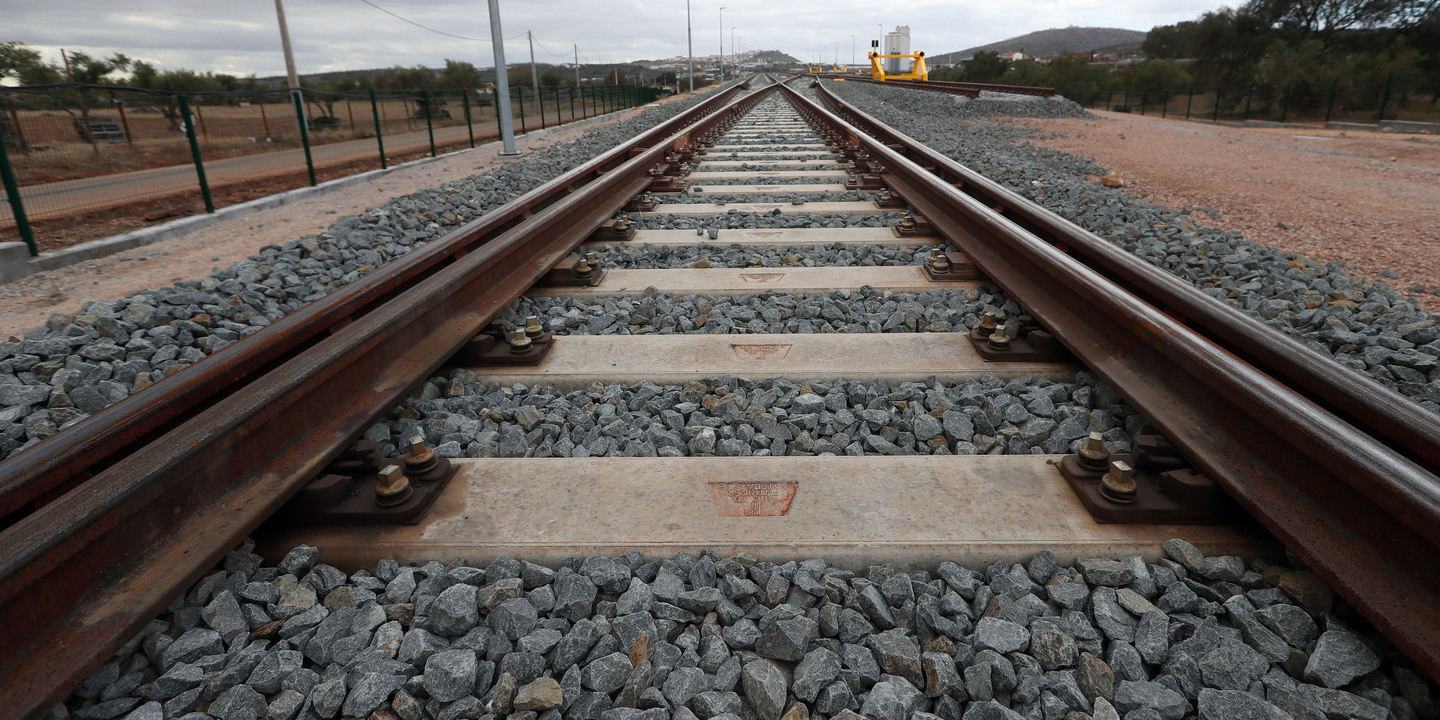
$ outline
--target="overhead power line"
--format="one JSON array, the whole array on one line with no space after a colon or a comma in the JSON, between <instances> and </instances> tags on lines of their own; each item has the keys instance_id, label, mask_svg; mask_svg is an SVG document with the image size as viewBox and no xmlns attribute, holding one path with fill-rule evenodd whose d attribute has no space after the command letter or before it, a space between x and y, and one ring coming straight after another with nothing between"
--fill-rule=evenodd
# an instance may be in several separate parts
<instances>
[{"instance_id":1,"label":"overhead power line","mask_svg":"<svg viewBox=\"0 0 1440 720\"><path fill-rule=\"evenodd\" d=\"M492 39L486 38L480 38L460 35L436 29L404 17L369 0L359 0L363 3L404 22L414 26L436 34L457 39L479 42L490 43ZM504 38L508 40L523 37L524 33Z\"/></svg>"},{"instance_id":2,"label":"overhead power line","mask_svg":"<svg viewBox=\"0 0 1440 720\"><path fill-rule=\"evenodd\" d=\"M489 39L464 36L451 33L439 30L409 19L378 5L370 0L360 0L361 2L404 22L409 24L439 35L465 40L489 43Z\"/></svg>"}]
</instances>

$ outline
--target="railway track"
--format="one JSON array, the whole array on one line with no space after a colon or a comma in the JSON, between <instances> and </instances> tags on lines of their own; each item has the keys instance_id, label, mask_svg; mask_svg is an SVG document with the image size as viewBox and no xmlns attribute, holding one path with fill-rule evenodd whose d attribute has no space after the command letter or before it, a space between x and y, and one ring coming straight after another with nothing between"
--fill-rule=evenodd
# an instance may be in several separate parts
<instances>
[{"instance_id":1,"label":"railway track","mask_svg":"<svg viewBox=\"0 0 1440 720\"><path fill-rule=\"evenodd\" d=\"M0 614L12 630L0 642L5 708L41 717L144 628L154 647L152 618L220 563L255 571L240 547L248 536L301 579L316 563L295 545L320 546L325 562L352 572L384 558L482 564L507 555L556 568L575 556L709 549L719 560L740 552L788 588L803 585L785 561L819 556L850 570L883 563L905 570L1002 561L1156 555L1169 537L1167 572L1256 591L1268 580L1227 558L1275 556L1277 538L1427 673L1440 669L1436 544L1440 539L1439 429L1432 415L870 118L826 90L756 80L727 88L671 120L145 392L123 400L0 466ZM977 602L973 586L997 578L952 568L939 590L969 588L966 629L936 647L1007 652L998 640L975 646L981 617L1011 618L1005 603ZM1265 659L1332 690L1372 671L1316 673L1280 645ZM1252 646L1264 646L1252 606L1203 585ZM1087 564L1064 577L1103 588L1139 581L1134 566ZM980 418L963 407L984 391L1018 400L1014 418ZM747 674L741 694L762 718L787 704ZM886 615L856 582L836 591L882 631ZM1135 697L1109 696L1124 711L1146 690L1111 647L1109 661ZM190 625L213 623L222 576L198 596ZM528 566L520 589L548 588L556 575ZM202 701L239 707L234 683ZM801 266L808 247L840 266ZM947 682L921 674L911 681L926 693ZM920 638L948 636L932 614ZM1029 561L1035 588L1056 577ZM1146 613L1126 605L1130 637ZM261 639L290 638L277 618ZM724 605L698 600L693 621ZM805 599L781 589L768 606ZM599 590L622 604L627 584ZM1325 622L1337 644L1354 636ZM179 663L158 648L159 671ZM433 463L433 454L484 458ZM619 650L641 661L630 636ZM324 718L321 694L305 699ZM651 420L631 433L621 420Z\"/></svg>"},{"instance_id":2,"label":"railway track","mask_svg":"<svg viewBox=\"0 0 1440 720\"><path fill-rule=\"evenodd\" d=\"M855 82L948 93L974 98L979 97L981 92L987 92L1000 94L1051 97L1056 95L1054 88L954 81L879 80L861 75L838 73L822 73L814 76L825 80Z\"/></svg>"}]
</instances>

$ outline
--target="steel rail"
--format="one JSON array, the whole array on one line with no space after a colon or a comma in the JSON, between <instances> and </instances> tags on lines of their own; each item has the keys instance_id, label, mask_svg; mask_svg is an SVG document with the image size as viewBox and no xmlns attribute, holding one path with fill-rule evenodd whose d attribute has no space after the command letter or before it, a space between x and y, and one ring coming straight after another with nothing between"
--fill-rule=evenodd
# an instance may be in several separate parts
<instances>
[{"instance_id":1,"label":"steel rail","mask_svg":"<svg viewBox=\"0 0 1440 720\"><path fill-rule=\"evenodd\" d=\"M1039 236L992 208L993 198L974 197L935 171L955 172L958 164L922 153L917 142L900 136L906 155L786 86L783 93L805 116L880 160L886 171L881 178L987 275L1052 330L1064 344L1176 444L1193 463L1211 477L1433 677L1440 673L1440 479L1434 472L1312 400L1170 313L1069 253L1073 248Z\"/></svg>"},{"instance_id":2,"label":"steel rail","mask_svg":"<svg viewBox=\"0 0 1440 720\"><path fill-rule=\"evenodd\" d=\"M240 390L257 377L302 352L519 223L629 160L631 148L649 147L726 104L743 90L743 82L718 92L689 109L452 232L389 263L374 272L286 316L258 332L211 355L176 376L107 407L23 453L0 462L0 528L14 522L31 509L48 502L198 413L202 408Z\"/></svg>"},{"instance_id":3,"label":"steel rail","mask_svg":"<svg viewBox=\"0 0 1440 720\"><path fill-rule=\"evenodd\" d=\"M774 86L737 98L661 140L619 149L631 159L604 168L594 180L536 211L490 241L469 250L367 314L340 328L234 393L0 533L0 659L0 705L11 716L39 718L186 587L203 574L365 430L602 223L651 182L650 172L669 152L739 116L771 91ZM577 169L560 180L578 183L588 170Z\"/></svg>"}]
</instances>

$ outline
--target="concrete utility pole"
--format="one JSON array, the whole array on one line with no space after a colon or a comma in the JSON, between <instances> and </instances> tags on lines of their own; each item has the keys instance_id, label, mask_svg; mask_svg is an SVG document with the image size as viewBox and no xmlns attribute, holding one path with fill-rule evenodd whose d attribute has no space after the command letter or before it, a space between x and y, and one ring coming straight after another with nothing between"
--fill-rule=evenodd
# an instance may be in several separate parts
<instances>
[{"instance_id":1,"label":"concrete utility pole","mask_svg":"<svg viewBox=\"0 0 1440 720\"><path fill-rule=\"evenodd\" d=\"M498 0L488 0L489 15L496 76L496 107L499 119L503 149L500 156L512 156L520 154L515 149L512 112L510 101L508 81L508 68L505 61L502 30L498 4Z\"/></svg>"},{"instance_id":2,"label":"concrete utility pole","mask_svg":"<svg viewBox=\"0 0 1440 720\"><path fill-rule=\"evenodd\" d=\"M527 37L529 44L529 50L532 79L532 86L536 94L538 104L539 93L538 72L533 51L533 32L527 30Z\"/></svg>"},{"instance_id":3,"label":"concrete utility pole","mask_svg":"<svg viewBox=\"0 0 1440 720\"><path fill-rule=\"evenodd\" d=\"M287 71L288 85L291 92L294 96L299 96L301 92L285 16L283 6L283 0L275 0L275 4L282 43L282 48ZM299 122L304 123L304 102L298 102L301 115Z\"/></svg>"},{"instance_id":4,"label":"concrete utility pole","mask_svg":"<svg viewBox=\"0 0 1440 720\"><path fill-rule=\"evenodd\" d=\"M688 65L689 69L689 91L694 93L694 74L693 51L693 42L691 30L691 19L690 2L687 0L687 50L689 61Z\"/></svg>"},{"instance_id":5,"label":"concrete utility pole","mask_svg":"<svg viewBox=\"0 0 1440 720\"><path fill-rule=\"evenodd\" d=\"M724 69L725 54L723 16L724 6L719 7L720 31L720 81L724 82L725 78Z\"/></svg>"},{"instance_id":6,"label":"concrete utility pole","mask_svg":"<svg viewBox=\"0 0 1440 720\"><path fill-rule=\"evenodd\" d=\"M855 38L856 36L852 34L852 61L851 66L854 66L856 58L855 53Z\"/></svg>"},{"instance_id":7,"label":"concrete utility pole","mask_svg":"<svg viewBox=\"0 0 1440 720\"><path fill-rule=\"evenodd\" d=\"M575 73L577 92L580 85L580 66L578 58L578 44L573 44L575 64Z\"/></svg>"}]
</instances>

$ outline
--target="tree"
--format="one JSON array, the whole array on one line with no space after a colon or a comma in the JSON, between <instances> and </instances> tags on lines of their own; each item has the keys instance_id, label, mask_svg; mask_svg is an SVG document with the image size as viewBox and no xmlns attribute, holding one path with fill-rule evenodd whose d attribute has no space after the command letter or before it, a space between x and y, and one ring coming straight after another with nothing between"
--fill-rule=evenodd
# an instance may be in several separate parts
<instances>
[{"instance_id":1,"label":"tree","mask_svg":"<svg viewBox=\"0 0 1440 720\"><path fill-rule=\"evenodd\" d=\"M1153 27L1142 44L1141 51L1148 58L1164 59L1193 58L1194 51L1192 44L1196 23L1192 21L1185 21L1173 25Z\"/></svg>"},{"instance_id":2,"label":"tree","mask_svg":"<svg viewBox=\"0 0 1440 720\"><path fill-rule=\"evenodd\" d=\"M164 92L164 94L147 94L148 102L170 122L169 129L174 130L181 130L181 117L176 95L220 91L225 88L215 75L208 73L199 73L184 69L162 71L143 61L135 63L132 67L130 82L131 86Z\"/></svg>"},{"instance_id":3,"label":"tree","mask_svg":"<svg viewBox=\"0 0 1440 720\"><path fill-rule=\"evenodd\" d=\"M573 80L562 68L551 68L542 73L540 77L541 86L551 87L564 86L573 84Z\"/></svg>"},{"instance_id":4,"label":"tree","mask_svg":"<svg viewBox=\"0 0 1440 720\"><path fill-rule=\"evenodd\" d=\"M1092 64L1087 57L1067 54L1054 58L1045 68L1041 74L1041 81L1043 85L1055 88L1067 96L1075 97L1110 89L1112 81L1112 75L1106 67Z\"/></svg>"},{"instance_id":5,"label":"tree","mask_svg":"<svg viewBox=\"0 0 1440 720\"><path fill-rule=\"evenodd\" d=\"M1125 80L1126 90L1145 93L1164 93L1187 90L1192 84L1192 78L1170 60L1150 59L1129 68Z\"/></svg>"},{"instance_id":6,"label":"tree","mask_svg":"<svg viewBox=\"0 0 1440 720\"><path fill-rule=\"evenodd\" d=\"M526 63L513 66L509 69L507 77L511 87L530 87L532 84L531 63Z\"/></svg>"},{"instance_id":7,"label":"tree","mask_svg":"<svg viewBox=\"0 0 1440 720\"><path fill-rule=\"evenodd\" d=\"M421 91L435 89L437 80L436 72L421 65L409 68L397 65L380 73L374 82L377 88L405 92L404 102L416 104L413 112L420 112L423 108L423 102L420 96Z\"/></svg>"},{"instance_id":8,"label":"tree","mask_svg":"<svg viewBox=\"0 0 1440 720\"><path fill-rule=\"evenodd\" d=\"M112 73L123 71L132 64L132 60L123 54L117 53L106 59L95 58L82 51L68 52L70 75L73 82L85 84L107 84Z\"/></svg>"},{"instance_id":9,"label":"tree","mask_svg":"<svg viewBox=\"0 0 1440 720\"><path fill-rule=\"evenodd\" d=\"M472 63L454 60L446 58L445 65L438 78L438 86L449 89L464 88L478 88L481 84L481 75Z\"/></svg>"},{"instance_id":10,"label":"tree","mask_svg":"<svg viewBox=\"0 0 1440 720\"><path fill-rule=\"evenodd\" d=\"M346 94L358 94L369 89L372 81L367 77L348 74L340 77L333 77L317 83L304 78L300 79L302 87L316 91L304 94L305 100L320 109L323 117L334 118L334 106Z\"/></svg>"},{"instance_id":11,"label":"tree","mask_svg":"<svg viewBox=\"0 0 1440 720\"><path fill-rule=\"evenodd\" d=\"M55 66L44 61L40 52L16 41L8 41L0 44L0 80L12 79L23 85L31 85L57 83L64 80L63 73Z\"/></svg>"},{"instance_id":12,"label":"tree","mask_svg":"<svg viewBox=\"0 0 1440 720\"><path fill-rule=\"evenodd\" d=\"M968 82L993 83L999 82L1009 68L1010 63L996 52L990 51L983 51L977 53L967 62L961 66L961 80Z\"/></svg>"}]
</instances>

